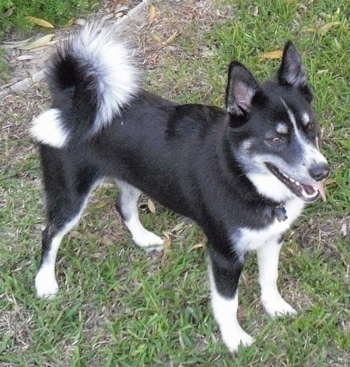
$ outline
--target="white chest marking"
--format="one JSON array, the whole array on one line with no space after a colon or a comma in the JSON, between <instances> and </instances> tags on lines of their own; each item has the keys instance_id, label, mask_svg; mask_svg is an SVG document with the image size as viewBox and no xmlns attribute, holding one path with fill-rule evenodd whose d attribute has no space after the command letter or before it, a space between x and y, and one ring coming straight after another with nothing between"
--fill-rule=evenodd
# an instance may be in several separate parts
<instances>
[{"instance_id":1,"label":"white chest marking","mask_svg":"<svg viewBox=\"0 0 350 367\"><path fill-rule=\"evenodd\" d=\"M285 205L286 212L288 218L284 221L279 222L276 218L269 226L262 229L257 230L244 227L237 230L232 234L231 239L236 252L240 258L243 258L246 252L259 249L261 247L270 242L275 242L279 240L281 235L289 229L291 225L297 218L300 214L304 206L304 202L300 198L296 198L288 201Z\"/></svg>"}]
</instances>

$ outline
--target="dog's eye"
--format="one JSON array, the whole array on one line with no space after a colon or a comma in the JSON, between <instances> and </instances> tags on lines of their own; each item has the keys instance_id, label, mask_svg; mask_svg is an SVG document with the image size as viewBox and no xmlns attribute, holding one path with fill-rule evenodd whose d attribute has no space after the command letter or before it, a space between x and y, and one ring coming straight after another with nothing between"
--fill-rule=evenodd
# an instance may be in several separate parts
<instances>
[{"instance_id":1,"label":"dog's eye","mask_svg":"<svg viewBox=\"0 0 350 367\"><path fill-rule=\"evenodd\" d=\"M281 137L276 136L270 139L269 140L270 144L274 145L275 146L283 144L285 141L285 139Z\"/></svg>"}]
</instances>

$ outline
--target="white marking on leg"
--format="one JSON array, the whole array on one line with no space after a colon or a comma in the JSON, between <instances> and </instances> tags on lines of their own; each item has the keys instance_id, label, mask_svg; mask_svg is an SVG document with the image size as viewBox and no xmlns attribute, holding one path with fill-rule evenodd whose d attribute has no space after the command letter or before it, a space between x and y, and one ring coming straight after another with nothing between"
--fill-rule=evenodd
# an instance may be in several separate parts
<instances>
[{"instance_id":1,"label":"white marking on leg","mask_svg":"<svg viewBox=\"0 0 350 367\"><path fill-rule=\"evenodd\" d=\"M43 260L43 262L36 276L35 281L35 285L37 293L37 297L42 298L53 298L57 294L58 290L58 284L56 280L55 273L55 265L58 249L64 235L63 231L58 234L52 239L49 252Z\"/></svg>"},{"instance_id":2,"label":"white marking on leg","mask_svg":"<svg viewBox=\"0 0 350 367\"><path fill-rule=\"evenodd\" d=\"M63 237L78 223L84 209L89 198L87 197L78 215L77 215L60 230L53 238L50 245L50 250L46 253L42 263L38 272L35 279L35 285L38 298L53 298L57 294L58 290L58 285L55 274L55 266L57 254L59 247Z\"/></svg>"},{"instance_id":3,"label":"white marking on leg","mask_svg":"<svg viewBox=\"0 0 350 367\"><path fill-rule=\"evenodd\" d=\"M209 276L211 287L211 300L214 316L218 324L221 334L223 342L231 352L237 352L239 345L248 346L254 342L254 339L242 329L237 319L238 301L238 288L233 298L226 298L218 293L210 265L209 267Z\"/></svg>"},{"instance_id":4,"label":"white marking on leg","mask_svg":"<svg viewBox=\"0 0 350 367\"><path fill-rule=\"evenodd\" d=\"M62 148L66 143L68 136L68 131L65 131L62 125L60 118L60 111L57 109L50 109L37 117L33 122L33 124L30 130L32 135L36 141L45 144L58 148Z\"/></svg>"},{"instance_id":5,"label":"white marking on leg","mask_svg":"<svg viewBox=\"0 0 350 367\"><path fill-rule=\"evenodd\" d=\"M140 247L146 250L150 250L161 251L163 248L163 241L160 237L149 231L144 228L139 219L138 212L133 212L128 221L125 221L125 224L129 230L132 236L134 242Z\"/></svg>"},{"instance_id":6,"label":"white marking on leg","mask_svg":"<svg viewBox=\"0 0 350 367\"><path fill-rule=\"evenodd\" d=\"M289 314L296 314L296 310L283 299L280 294L277 287L279 254L282 245L277 243L277 241L272 241L257 249L259 272L259 281L261 288L261 300L264 307L269 316L273 318L279 316Z\"/></svg>"},{"instance_id":7,"label":"white marking on leg","mask_svg":"<svg viewBox=\"0 0 350 367\"><path fill-rule=\"evenodd\" d=\"M119 187L121 192L120 203L120 208L125 224L129 230L136 245L143 248L147 251L153 251L151 250L160 251L163 249L163 245L164 241L160 237L149 231L145 229L140 221L138 212L137 203L138 198L140 194L139 190L126 182L118 180L117 184Z\"/></svg>"}]
</instances>

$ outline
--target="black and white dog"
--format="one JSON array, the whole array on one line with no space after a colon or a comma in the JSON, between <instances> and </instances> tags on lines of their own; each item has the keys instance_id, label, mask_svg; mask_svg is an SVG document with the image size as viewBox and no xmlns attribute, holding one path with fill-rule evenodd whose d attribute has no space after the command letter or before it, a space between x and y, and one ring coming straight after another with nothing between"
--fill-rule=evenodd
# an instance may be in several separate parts
<instances>
[{"instance_id":1,"label":"black and white dog","mask_svg":"<svg viewBox=\"0 0 350 367\"><path fill-rule=\"evenodd\" d=\"M52 107L35 119L31 132L39 144L45 192L47 223L43 232L41 265L35 280L38 297L51 297L57 293L58 287L55 275L55 259L63 236L77 224L92 191L105 177L114 179L120 191L118 209L136 244L145 249L162 249L163 240L143 227L138 217L137 201L141 191L170 209L194 220L201 226L207 237L212 308L224 342L230 351L236 351L240 344L249 345L254 341L241 327L237 319L238 297L237 287L247 251L257 250L262 304L271 317L284 314L294 314L295 310L282 298L277 288L278 263L283 234L300 214L305 204L325 195L322 182L329 174L329 165L319 149L319 130L311 106L312 96L299 53L291 42L286 43L277 76L273 80L260 84L245 66L233 61L229 66L226 94L226 109L196 104L178 105L142 89L139 71L132 59L132 53L125 45L114 39L113 31L89 25L66 42L53 57L47 72L48 80L52 93Z\"/></svg>"}]
</instances>

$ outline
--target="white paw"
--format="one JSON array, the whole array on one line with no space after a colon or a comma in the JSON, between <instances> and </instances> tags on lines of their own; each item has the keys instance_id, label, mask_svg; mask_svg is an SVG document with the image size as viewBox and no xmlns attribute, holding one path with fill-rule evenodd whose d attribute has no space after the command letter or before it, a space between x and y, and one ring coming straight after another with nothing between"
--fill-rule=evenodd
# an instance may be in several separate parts
<instances>
[{"instance_id":1,"label":"white paw","mask_svg":"<svg viewBox=\"0 0 350 367\"><path fill-rule=\"evenodd\" d=\"M142 248L147 252L152 251L162 251L164 243L163 239L151 232L146 230L143 230L133 236L133 240L136 244L137 245Z\"/></svg>"},{"instance_id":2,"label":"white paw","mask_svg":"<svg viewBox=\"0 0 350 367\"><path fill-rule=\"evenodd\" d=\"M243 329L239 328L239 330L232 330L235 332L226 333L230 335L226 335L222 334L223 341L229 350L233 353L237 352L240 345L247 347L251 345L254 341L254 338L244 331Z\"/></svg>"},{"instance_id":3,"label":"white paw","mask_svg":"<svg viewBox=\"0 0 350 367\"><path fill-rule=\"evenodd\" d=\"M54 298L58 291L58 285L56 280L54 274L50 274L46 271L44 270L40 270L42 271L39 271L35 279L35 285L38 299L39 298Z\"/></svg>"},{"instance_id":4,"label":"white paw","mask_svg":"<svg viewBox=\"0 0 350 367\"><path fill-rule=\"evenodd\" d=\"M297 314L296 310L279 295L277 296L267 298L269 299L263 298L261 300L263 305L265 309L265 310L271 318L275 318L280 316L289 315L295 315Z\"/></svg>"}]
</instances>

